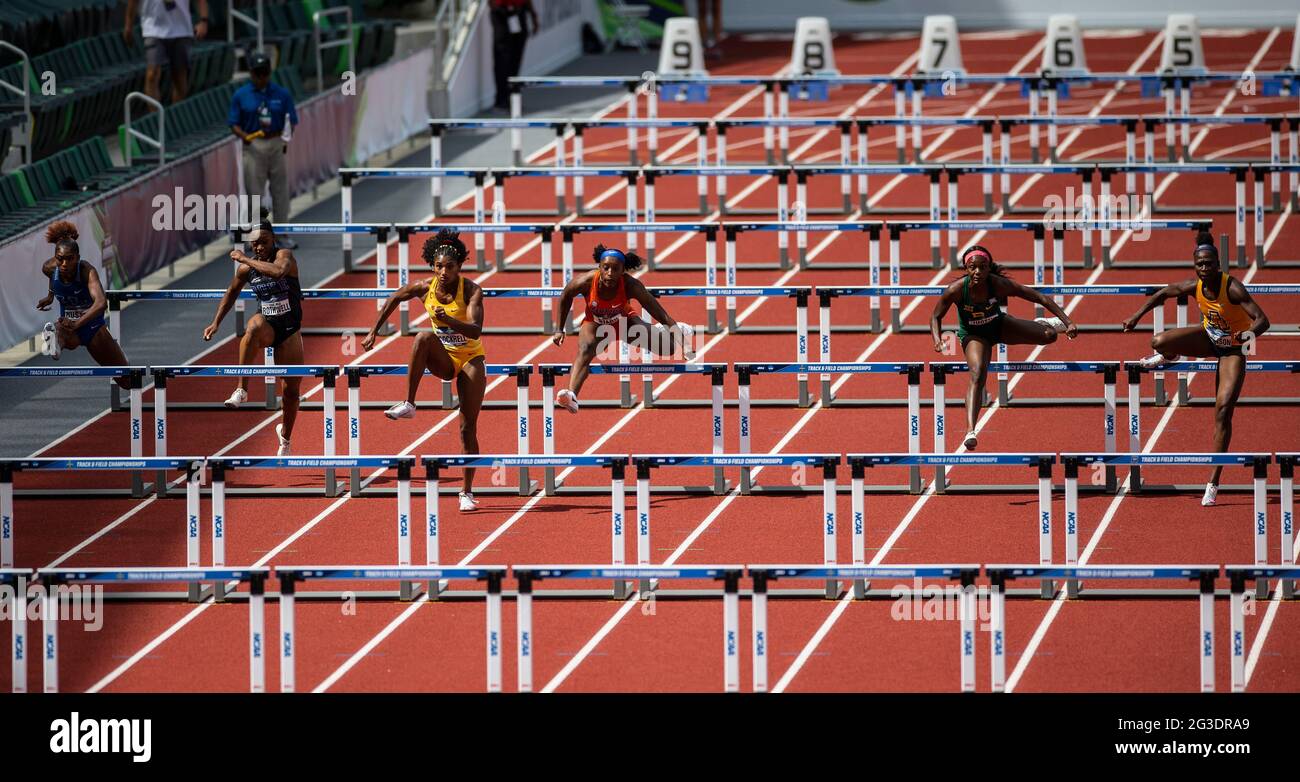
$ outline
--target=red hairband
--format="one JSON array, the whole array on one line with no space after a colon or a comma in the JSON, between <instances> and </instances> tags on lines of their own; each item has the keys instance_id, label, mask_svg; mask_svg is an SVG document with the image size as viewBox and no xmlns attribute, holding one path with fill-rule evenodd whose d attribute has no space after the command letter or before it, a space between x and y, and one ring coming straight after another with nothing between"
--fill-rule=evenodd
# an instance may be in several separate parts
<instances>
[{"instance_id":1,"label":"red hairband","mask_svg":"<svg viewBox=\"0 0 1300 782\"><path fill-rule=\"evenodd\" d=\"M986 252L982 250L977 249L971 251L967 254L966 259L969 259L976 256L980 256L992 262L991 256Z\"/></svg>"}]
</instances>

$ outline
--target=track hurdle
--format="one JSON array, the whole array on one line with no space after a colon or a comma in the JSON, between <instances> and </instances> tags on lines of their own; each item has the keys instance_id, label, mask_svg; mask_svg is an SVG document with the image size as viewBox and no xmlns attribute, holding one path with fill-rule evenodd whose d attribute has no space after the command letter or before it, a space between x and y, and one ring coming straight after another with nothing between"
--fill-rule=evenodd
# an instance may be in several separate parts
<instances>
[{"instance_id":1,"label":"track hurdle","mask_svg":"<svg viewBox=\"0 0 1300 782\"><path fill-rule=\"evenodd\" d=\"M821 469L821 490L823 498L823 512L820 526L822 533L825 565L836 565L837 510L836 503L837 488L836 473L840 458L839 454L689 455L658 455L633 455L630 460L636 471L637 498L638 564L650 565L650 494L651 490L650 479L652 469L664 467L691 467L712 466L715 474L714 494L722 494L727 488L722 474L725 467L739 467L746 474L753 468L783 466ZM675 493L691 491L690 487L659 487L660 491ZM827 598L835 598L837 586L827 582ZM651 587L642 581L641 589L644 597ZM802 485L789 490L801 493L808 490Z\"/></svg>"},{"instance_id":2,"label":"track hurdle","mask_svg":"<svg viewBox=\"0 0 1300 782\"><path fill-rule=\"evenodd\" d=\"M807 372L821 372L820 404L825 407L892 407L905 402L908 410L906 425L909 454L920 454L920 376L924 363L859 362L855 363L798 364L770 364L738 363L733 366L738 375L739 441L738 453L751 454L752 405L773 406L788 406L789 400L761 400L754 402L751 398L751 378L757 375L799 373L799 406L809 407ZM836 398L831 391L831 374L877 374L906 376L907 394L906 399L854 399ZM743 495L755 491L773 491L771 487L761 487L752 485L748 468L741 468L741 490ZM891 487L890 491L901 489L919 493L921 489L920 471L918 466L912 466L909 487Z\"/></svg>"},{"instance_id":3,"label":"track hurdle","mask_svg":"<svg viewBox=\"0 0 1300 782\"><path fill-rule=\"evenodd\" d=\"M1178 372L1178 400L1180 405L1211 406L1216 404L1215 396L1194 397L1190 394L1188 373L1201 372L1217 372L1218 360L1191 360L1165 364L1157 368L1144 368L1136 362L1124 362L1128 383L1128 401L1131 430L1140 427L1138 406L1140 402L1141 375L1150 373L1154 375L1155 383L1154 397L1146 398L1158 405L1167 405L1168 397L1164 382L1164 372ZM1300 375L1300 361L1262 361L1246 360L1246 373L1262 372ZM1297 400L1291 397L1249 396L1238 399L1237 404L1293 406ZM1181 308L1179 314L1179 327L1186 325ZM1255 286L1247 286L1250 291Z\"/></svg>"},{"instance_id":4,"label":"track hurdle","mask_svg":"<svg viewBox=\"0 0 1300 782\"><path fill-rule=\"evenodd\" d=\"M440 509L440 494L445 493L440 488L444 470L451 467L486 469L492 470L515 467L526 477L529 467L543 467L550 477L556 468L564 468L566 473L577 467L597 467L610 469L611 483L607 486L567 487L569 493L598 494L611 493L611 534L612 562L617 565L623 565L625 542L625 497L624 484L626 457L606 455L553 455L442 455L420 457L425 469L426 492L425 501L426 564L432 566L439 565L442 516ZM430 599L437 598L439 587L431 582L428 587ZM548 476L546 496L554 496L554 480ZM615 598L626 596L616 591Z\"/></svg>"},{"instance_id":5,"label":"track hurdle","mask_svg":"<svg viewBox=\"0 0 1300 782\"><path fill-rule=\"evenodd\" d=\"M878 267L881 231L884 225L881 221L848 220L844 221L830 221L790 220L782 209L775 222L724 223L726 246L725 260L729 284L734 286L734 271L736 267L736 239L738 234L751 231L766 232L777 231L780 257L780 269L790 269L789 244L789 233L795 232L798 265L800 269L810 269L811 265L808 256L808 233L864 233L869 243L869 255ZM822 262L817 265L817 269L828 268L851 270L871 269L869 264L856 260L849 261ZM746 268L771 268L758 264L747 264Z\"/></svg>"},{"instance_id":6,"label":"track hurdle","mask_svg":"<svg viewBox=\"0 0 1300 782\"><path fill-rule=\"evenodd\" d=\"M20 366L16 367L0 367L0 380L24 378L110 378L110 409L115 412L122 411L120 388L115 379L124 378L128 385L128 406L130 417L128 441L128 449L132 458L141 458L143 454L143 379L148 367L142 366ZM144 489L143 484L135 484L135 496L142 496ZM110 327L114 334L121 334Z\"/></svg>"},{"instance_id":7,"label":"track hurdle","mask_svg":"<svg viewBox=\"0 0 1300 782\"><path fill-rule=\"evenodd\" d=\"M16 523L14 509L14 496L71 499L115 498L125 496L136 498L143 496L131 490L100 488L15 489L13 481L16 472L26 471L132 471L132 481L137 483L142 472L184 471L187 497L190 515L198 514L198 487L202 480L203 457L139 458L107 457L95 458L55 458L43 457L0 461L0 567L13 567L13 544Z\"/></svg>"},{"instance_id":8,"label":"track hurdle","mask_svg":"<svg viewBox=\"0 0 1300 782\"><path fill-rule=\"evenodd\" d=\"M364 378L382 376L406 376L410 369L404 365L381 365L357 364L344 367L343 371L347 379L348 397L347 401L348 443L349 456L355 458L361 455L361 423L360 410L365 409L387 409L393 402L372 400L363 402L361 398L361 383ZM485 364L488 376L500 375L516 377L516 399L512 402L497 400L484 400L482 409L514 409L516 413L516 428L520 455L526 455L530 449L529 396L530 377L534 367L529 365ZM441 381L442 394L440 406L434 409L448 410L457 409L459 402L453 396L450 381ZM364 490L358 470L353 469L350 478L351 493L356 494ZM526 494L531 488L526 479L526 474L521 471L518 494ZM491 486L480 491L485 494L510 492ZM434 407L417 402L419 410ZM426 375L432 375L426 368Z\"/></svg>"},{"instance_id":9,"label":"track hurdle","mask_svg":"<svg viewBox=\"0 0 1300 782\"><path fill-rule=\"evenodd\" d=\"M11 691L15 693L27 693L27 663L30 653L30 646L26 620L27 610L27 583L33 578L35 571L28 569L18 569L3 566L0 570L0 588L4 588L9 594L6 607L11 623L11 639L10 650L11 672Z\"/></svg>"},{"instance_id":10,"label":"track hurdle","mask_svg":"<svg viewBox=\"0 0 1300 782\"><path fill-rule=\"evenodd\" d=\"M837 584L841 580L853 580L856 599L866 599L866 579L925 578L939 578L959 581L961 586L959 605L960 630L959 634L960 688L962 692L975 692L975 620L977 615L975 581L979 573L979 565L886 565L876 566L752 565L747 568L754 585L751 600L752 623L753 692L767 692L769 688L769 650L771 635L769 628L767 606L770 582L780 579L826 579Z\"/></svg>"},{"instance_id":11,"label":"track hurdle","mask_svg":"<svg viewBox=\"0 0 1300 782\"><path fill-rule=\"evenodd\" d=\"M300 653L295 624L295 596L298 583L313 580L329 580L400 581L403 586L416 581L437 582L442 579L453 580L473 580L486 582L486 692L501 692L501 586L507 570L504 566L446 567L338 566L284 566L275 568L279 581L280 635L277 644L280 648L281 692L296 692L296 660Z\"/></svg>"},{"instance_id":12,"label":"track hurdle","mask_svg":"<svg viewBox=\"0 0 1300 782\"><path fill-rule=\"evenodd\" d=\"M1279 493L1280 503L1281 562L1284 567L1294 567L1295 563L1294 534L1294 479L1295 467L1300 458L1300 453L1276 453L1280 469ZM1292 580L1282 580L1283 597L1289 599L1294 598L1296 582Z\"/></svg>"},{"instance_id":13,"label":"track hurdle","mask_svg":"<svg viewBox=\"0 0 1300 782\"><path fill-rule=\"evenodd\" d=\"M792 333L796 335L797 346L796 354L806 359L808 334L808 300L812 293L812 286L750 287L693 287L662 286L648 288L649 292L657 298L672 297L676 298L705 297L706 303L707 333L714 334L722 331L717 314L717 297L725 297L727 330L734 333L757 334L779 334ZM736 299L742 297L753 298L784 297L794 299L796 307L795 326L775 325L759 325L741 326L736 311Z\"/></svg>"},{"instance_id":14,"label":"track hurdle","mask_svg":"<svg viewBox=\"0 0 1300 782\"><path fill-rule=\"evenodd\" d=\"M226 582L248 583L250 693L265 693L265 622L264 615L265 583L270 574L269 568L138 568L55 568L38 570L36 576L46 589L42 609L44 664L44 692L51 693L59 692L58 649L58 623L64 590L60 587L70 584L180 583L196 584L211 581L216 591L224 591Z\"/></svg>"},{"instance_id":15,"label":"track hurdle","mask_svg":"<svg viewBox=\"0 0 1300 782\"><path fill-rule=\"evenodd\" d=\"M1077 517L1077 468L1096 465L1129 467L1128 491L1135 494L1148 493L1175 493L1196 492L1204 487L1200 484L1153 485L1142 480L1141 467L1146 466L1211 467L1216 465L1233 466L1247 466L1252 468L1253 480L1249 485L1220 485L1220 492L1253 492L1253 505L1251 515L1251 528L1253 532L1255 565L1268 565L1267 518L1267 489L1268 467L1272 460L1271 454L1262 453L1143 453L1136 450L1130 453L1110 454L1080 453L1062 454L1062 459L1073 459L1074 468L1067 462L1065 489L1067 520L1073 512ZM1071 541L1067 524L1067 558L1073 553L1077 557L1077 541ZM1266 594L1267 582L1262 582L1261 597Z\"/></svg>"},{"instance_id":16,"label":"track hurdle","mask_svg":"<svg viewBox=\"0 0 1300 782\"><path fill-rule=\"evenodd\" d=\"M419 232L431 234L444 227L452 228L462 234L473 234L474 266L468 268L474 271L486 271L495 268L502 270L542 270L549 262L549 256L555 225L549 222L506 222L505 209L497 209L484 215L490 222L481 221L461 223L395 223L392 227L397 236L398 258L398 288L410 282L411 237ZM511 264L507 262L504 240L506 234L532 234L540 238L542 264L536 267L523 264ZM486 235L492 235L493 253L491 258L486 254ZM403 312L403 333L408 333L405 312ZM388 288L386 281L376 285L382 288ZM549 283L543 279L543 287L549 287ZM412 308L420 303L412 300Z\"/></svg>"},{"instance_id":17,"label":"track hurdle","mask_svg":"<svg viewBox=\"0 0 1300 782\"><path fill-rule=\"evenodd\" d=\"M656 566L518 565L511 569L518 582L517 615L518 691L533 692L533 652L536 640L532 620L535 582L547 579L634 579L646 584L653 580L723 580L723 626L724 692L739 692L739 581L744 571L743 567L736 565L706 566Z\"/></svg>"},{"instance_id":18,"label":"track hurdle","mask_svg":"<svg viewBox=\"0 0 1300 782\"><path fill-rule=\"evenodd\" d=\"M1268 598L1268 580L1275 578L1280 580L1282 584L1293 584L1300 576L1300 567L1265 567L1257 566L1226 566L1224 570L1230 584L1231 682L1231 691L1235 693L1244 692L1246 685L1245 666L1247 657L1245 623L1245 603L1247 582L1256 581L1255 599Z\"/></svg>"},{"instance_id":19,"label":"track hurdle","mask_svg":"<svg viewBox=\"0 0 1300 782\"><path fill-rule=\"evenodd\" d=\"M1076 582L1082 579L1109 580L1191 580L1199 584L1200 627L1194 642L1190 637L1184 642L1194 649L1200 662L1200 692L1213 692L1215 687L1214 652L1214 583L1219 574L1219 567L1208 565L1175 566L1153 565L1099 566L1013 565L989 565L984 569L991 582L991 616L992 692L1006 692L1006 629L1005 590L1007 582L1020 578L1038 578L1049 584L1052 578Z\"/></svg>"},{"instance_id":20,"label":"track hurdle","mask_svg":"<svg viewBox=\"0 0 1300 782\"><path fill-rule=\"evenodd\" d=\"M626 103L626 116L628 120L638 119L638 94L644 90L645 78L641 76L618 76L606 77L562 76L521 77L517 76L509 78L511 120L522 119L523 107L522 91L525 87L582 89L621 88L627 92ZM511 132L511 145L517 165L522 162L522 132L514 128ZM627 140L630 165L638 165L636 135L634 130L629 129ZM648 116L653 119L655 115L652 111Z\"/></svg>"},{"instance_id":21,"label":"track hurdle","mask_svg":"<svg viewBox=\"0 0 1300 782\"><path fill-rule=\"evenodd\" d=\"M646 179L646 222L637 222L634 216L630 216L627 222L603 223L566 223L558 225L561 238L562 287L570 282L575 272L574 236L581 233L624 233L624 245L627 250L638 251L638 234L645 234L646 269L716 269L718 233L723 226L717 223L697 222L655 222L654 189L653 181ZM670 266L655 265L656 235L662 233L691 233L702 234L705 239L706 262L702 265L697 263L675 263ZM705 284L716 285L716 279ZM581 266L586 267L587 262L585 258ZM760 268L776 268L769 265Z\"/></svg>"}]
</instances>

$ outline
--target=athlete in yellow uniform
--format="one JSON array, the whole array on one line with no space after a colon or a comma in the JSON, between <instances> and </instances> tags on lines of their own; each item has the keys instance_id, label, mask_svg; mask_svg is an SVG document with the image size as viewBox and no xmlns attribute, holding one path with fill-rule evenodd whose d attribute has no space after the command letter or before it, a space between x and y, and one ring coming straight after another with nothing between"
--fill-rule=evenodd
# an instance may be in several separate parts
<instances>
[{"instance_id":1,"label":"athlete in yellow uniform","mask_svg":"<svg viewBox=\"0 0 1300 782\"><path fill-rule=\"evenodd\" d=\"M460 435L464 454L478 454L477 421L486 388L485 352L481 341L484 312L482 288L461 276L461 267L468 251L456 232L445 227L423 244L422 256L435 273L433 278L412 282L396 291L387 299L374 327L362 341L366 352L373 348L379 330L400 303L415 298L422 300L434 328L432 332L420 332L415 338L408 366L408 398L389 409L384 413L389 419L414 418L416 393L426 370L443 380L456 380L460 404ZM467 513L478 507L472 491L475 470L467 467L463 489L459 496L459 509Z\"/></svg>"},{"instance_id":2,"label":"athlete in yellow uniform","mask_svg":"<svg viewBox=\"0 0 1300 782\"><path fill-rule=\"evenodd\" d=\"M1270 327L1269 320L1240 281L1221 271L1219 254L1211 234L1203 231L1198 234L1194 260L1196 278L1172 284L1156 292L1137 313L1122 324L1123 331L1132 331L1143 316L1170 298L1195 295L1202 317L1200 325L1166 330L1155 336L1150 343L1157 353L1140 361L1143 367L1152 368L1180 360L1180 356L1200 358L1217 357L1218 361L1214 445L1216 452L1226 452L1231 439L1233 412L1243 384L1246 364L1246 354L1253 351L1254 341ZM1215 466L1202 499L1202 505L1215 505L1222 466Z\"/></svg>"}]
</instances>

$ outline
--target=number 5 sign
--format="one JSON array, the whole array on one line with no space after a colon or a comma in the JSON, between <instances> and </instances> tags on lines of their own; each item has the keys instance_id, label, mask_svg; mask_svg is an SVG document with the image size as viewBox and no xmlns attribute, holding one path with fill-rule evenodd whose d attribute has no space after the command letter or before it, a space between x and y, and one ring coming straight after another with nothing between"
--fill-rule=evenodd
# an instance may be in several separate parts
<instances>
[{"instance_id":1,"label":"number 5 sign","mask_svg":"<svg viewBox=\"0 0 1300 782\"><path fill-rule=\"evenodd\" d=\"M1160 66L1160 72L1171 71L1177 73L1204 73L1206 69L1202 43L1196 16L1189 14L1172 14L1168 17Z\"/></svg>"}]
</instances>

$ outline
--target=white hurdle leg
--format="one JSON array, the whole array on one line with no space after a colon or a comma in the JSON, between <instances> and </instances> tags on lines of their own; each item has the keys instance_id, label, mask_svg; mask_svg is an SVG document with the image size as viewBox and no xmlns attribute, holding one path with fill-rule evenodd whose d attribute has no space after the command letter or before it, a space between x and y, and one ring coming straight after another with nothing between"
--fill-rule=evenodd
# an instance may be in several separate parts
<instances>
[{"instance_id":1,"label":"white hurdle leg","mask_svg":"<svg viewBox=\"0 0 1300 782\"><path fill-rule=\"evenodd\" d=\"M1005 600L1004 583L1000 574L992 580L990 592L991 691L1004 693L1006 680L1005 627Z\"/></svg>"},{"instance_id":2,"label":"white hurdle leg","mask_svg":"<svg viewBox=\"0 0 1300 782\"><path fill-rule=\"evenodd\" d=\"M47 584L42 600L42 619L44 651L43 677L44 693L58 693L58 640L59 590L57 584Z\"/></svg>"},{"instance_id":3,"label":"white hurdle leg","mask_svg":"<svg viewBox=\"0 0 1300 782\"><path fill-rule=\"evenodd\" d=\"M296 647L295 610L295 584L292 578L280 578L280 594L278 602L280 630L280 689L282 693L291 693L296 691L296 670L295 659Z\"/></svg>"},{"instance_id":4,"label":"white hurdle leg","mask_svg":"<svg viewBox=\"0 0 1300 782\"><path fill-rule=\"evenodd\" d=\"M201 463L195 461L187 471L186 496L186 564L188 568L201 568L200 557L200 494L202 478L202 468Z\"/></svg>"},{"instance_id":5,"label":"white hurdle leg","mask_svg":"<svg viewBox=\"0 0 1300 782\"><path fill-rule=\"evenodd\" d=\"M767 617L767 580L765 574L754 577L753 593L751 598L752 622L752 658L753 692L760 693L768 691L768 665L767 652L769 641Z\"/></svg>"},{"instance_id":6,"label":"white hurdle leg","mask_svg":"<svg viewBox=\"0 0 1300 782\"><path fill-rule=\"evenodd\" d=\"M973 575L963 575L960 598L960 619L961 623L960 642L960 675L962 692L974 692L976 687L975 661L975 618L977 614L976 605L977 594Z\"/></svg>"},{"instance_id":7,"label":"white hurdle leg","mask_svg":"<svg viewBox=\"0 0 1300 782\"><path fill-rule=\"evenodd\" d=\"M4 479L0 479L0 567L7 568L14 568L14 487L6 468Z\"/></svg>"},{"instance_id":8,"label":"white hurdle leg","mask_svg":"<svg viewBox=\"0 0 1300 782\"><path fill-rule=\"evenodd\" d=\"M27 690L27 662L30 652L28 640L26 615L27 611L26 580L20 579L16 584L10 599L12 633L11 656L12 692L24 694Z\"/></svg>"},{"instance_id":9,"label":"white hurdle leg","mask_svg":"<svg viewBox=\"0 0 1300 782\"><path fill-rule=\"evenodd\" d=\"M501 641L502 607L501 585L499 576L489 576L489 582L486 603L487 686L487 692L497 693L502 691L502 658L500 646Z\"/></svg>"},{"instance_id":10,"label":"white hurdle leg","mask_svg":"<svg viewBox=\"0 0 1300 782\"><path fill-rule=\"evenodd\" d=\"M265 693L265 606L264 583L261 577L254 576L250 584L249 607L250 686L250 693Z\"/></svg>"},{"instance_id":11,"label":"white hurdle leg","mask_svg":"<svg viewBox=\"0 0 1300 782\"><path fill-rule=\"evenodd\" d=\"M533 691L533 656L532 652L533 638L532 605L532 580L529 575L519 579L519 586L516 599L517 647L517 692L525 693Z\"/></svg>"},{"instance_id":12,"label":"white hurdle leg","mask_svg":"<svg viewBox=\"0 0 1300 782\"><path fill-rule=\"evenodd\" d=\"M831 567L837 563L837 535L836 480L833 467L829 465L824 467L823 490L824 564ZM829 600L838 597L839 583L833 579L826 582L826 595Z\"/></svg>"},{"instance_id":13,"label":"white hurdle leg","mask_svg":"<svg viewBox=\"0 0 1300 782\"><path fill-rule=\"evenodd\" d=\"M739 692L739 613L738 574L727 575L723 602L724 614L724 692Z\"/></svg>"},{"instance_id":14,"label":"white hurdle leg","mask_svg":"<svg viewBox=\"0 0 1300 782\"><path fill-rule=\"evenodd\" d=\"M1215 692L1215 682L1214 648L1215 644L1214 579L1212 575L1205 574L1201 579L1199 600L1200 616L1200 647L1198 651L1200 662L1200 673L1201 693Z\"/></svg>"},{"instance_id":15,"label":"white hurdle leg","mask_svg":"<svg viewBox=\"0 0 1300 782\"><path fill-rule=\"evenodd\" d=\"M1291 568L1295 566L1294 545L1294 490L1293 465L1284 461L1280 483L1280 521L1281 543L1280 561L1283 567ZM1295 580L1282 580L1283 597L1289 599L1294 597ZM1282 457L1288 459L1293 457Z\"/></svg>"},{"instance_id":16,"label":"white hurdle leg","mask_svg":"<svg viewBox=\"0 0 1300 782\"><path fill-rule=\"evenodd\" d=\"M1244 579L1235 576L1230 595L1231 671L1231 692L1245 692L1245 652L1244 603Z\"/></svg>"}]
</instances>

